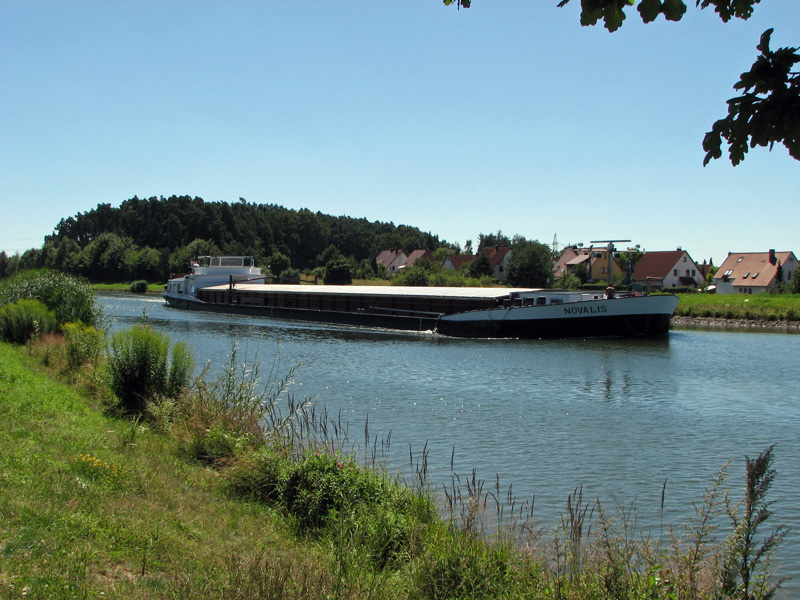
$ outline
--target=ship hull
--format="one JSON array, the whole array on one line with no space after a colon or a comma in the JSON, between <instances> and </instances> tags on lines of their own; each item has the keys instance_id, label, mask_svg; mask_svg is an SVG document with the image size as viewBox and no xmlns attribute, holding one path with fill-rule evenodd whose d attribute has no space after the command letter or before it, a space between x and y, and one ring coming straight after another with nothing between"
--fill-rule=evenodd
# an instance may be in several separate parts
<instances>
[{"instance_id":1,"label":"ship hull","mask_svg":"<svg viewBox=\"0 0 800 600\"><path fill-rule=\"evenodd\" d=\"M173 297L165 295L167 303L178 309L234 314L301 321L414 331L433 331L447 336L481 338L580 338L603 337L662 337L668 333L671 318L677 304L677 297L666 295L594 300L548 306L513 306L469 311L446 315L416 314L383 314L365 311L326 310L240 304L203 302L186 295Z\"/></svg>"}]
</instances>

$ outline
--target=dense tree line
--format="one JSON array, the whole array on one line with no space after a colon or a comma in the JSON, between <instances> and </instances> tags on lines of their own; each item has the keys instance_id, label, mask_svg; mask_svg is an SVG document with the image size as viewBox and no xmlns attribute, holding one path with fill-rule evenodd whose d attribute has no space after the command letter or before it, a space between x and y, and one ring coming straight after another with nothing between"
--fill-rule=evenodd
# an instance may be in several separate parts
<instances>
[{"instance_id":1,"label":"dense tree line","mask_svg":"<svg viewBox=\"0 0 800 600\"><path fill-rule=\"evenodd\" d=\"M47 267L84 276L95 281L165 280L169 274L185 270L187 259L204 254L254 255L258 264L268 266L273 258L276 263L288 259L288 267L294 270L305 270L324 265L331 258L345 258L360 270L374 270L374 258L385 248L400 248L407 252L422 248L432 251L449 245L436 236L410 226L312 212L306 209L294 210L275 205L249 203L242 198L236 203L208 202L198 197L173 196L143 199L134 196L117 207L104 203L89 211L61 220L40 250L29 250L16 260L15 268Z\"/></svg>"}]
</instances>

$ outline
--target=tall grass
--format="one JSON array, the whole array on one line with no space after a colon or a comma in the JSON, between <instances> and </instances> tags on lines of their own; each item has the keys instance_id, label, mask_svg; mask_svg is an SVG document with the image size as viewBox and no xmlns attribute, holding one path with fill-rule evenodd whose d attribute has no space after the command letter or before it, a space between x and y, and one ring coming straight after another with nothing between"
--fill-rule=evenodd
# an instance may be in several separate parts
<instances>
[{"instance_id":1,"label":"tall grass","mask_svg":"<svg viewBox=\"0 0 800 600\"><path fill-rule=\"evenodd\" d=\"M148 403L160 397L175 399L182 389L188 385L194 366L194 359L190 348L183 341L173 345L171 355L169 351L170 341L169 337L153 329L148 325L137 325L128 330L120 331L114 334L110 341L108 359L108 368L111 392L118 398L120 407L127 413L143 413L147 407Z\"/></svg>"},{"instance_id":2,"label":"tall grass","mask_svg":"<svg viewBox=\"0 0 800 600\"><path fill-rule=\"evenodd\" d=\"M45 304L35 299L22 299L0 306L0 338L13 343L23 344L43 334L53 332L56 328L56 315Z\"/></svg>"},{"instance_id":3,"label":"tall grass","mask_svg":"<svg viewBox=\"0 0 800 600\"><path fill-rule=\"evenodd\" d=\"M87 363L96 364L105 340L104 333L89 325L85 325L80 322L63 324L62 328L64 335L67 370L73 370Z\"/></svg>"}]
</instances>

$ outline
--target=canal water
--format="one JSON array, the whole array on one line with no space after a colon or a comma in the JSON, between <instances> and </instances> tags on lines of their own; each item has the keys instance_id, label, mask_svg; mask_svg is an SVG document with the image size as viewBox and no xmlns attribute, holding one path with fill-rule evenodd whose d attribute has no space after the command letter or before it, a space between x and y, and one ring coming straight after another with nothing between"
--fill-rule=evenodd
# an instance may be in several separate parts
<instances>
[{"instance_id":1,"label":"canal water","mask_svg":"<svg viewBox=\"0 0 800 600\"><path fill-rule=\"evenodd\" d=\"M211 372L224 366L233 343L267 368L278 355L283 373L298 365L293 393L351 426L351 438L363 440L367 421L371 437L392 438L385 464L390 471L413 475L415 462L427 451L428 481L436 491L451 483L453 470L464 480L474 472L491 489L498 478L504 495L510 485L516 502L534 499L534 524L547 530L556 525L570 494L581 485L584 500L598 498L609 508L635 503L636 526L642 535L665 536L669 524L679 526L693 514L692 501L699 502L710 479L728 460L732 498L742 498L745 455L753 458L774 443L776 477L771 493L774 515L766 526L784 524L792 528L777 556L782 574L792 576L782 596L800 596L800 334L674 330L664 340L473 340L184 311L167 308L161 298L120 294L99 296L114 330L128 327L146 314L152 326L192 345L198 364L211 363Z\"/></svg>"}]
</instances>

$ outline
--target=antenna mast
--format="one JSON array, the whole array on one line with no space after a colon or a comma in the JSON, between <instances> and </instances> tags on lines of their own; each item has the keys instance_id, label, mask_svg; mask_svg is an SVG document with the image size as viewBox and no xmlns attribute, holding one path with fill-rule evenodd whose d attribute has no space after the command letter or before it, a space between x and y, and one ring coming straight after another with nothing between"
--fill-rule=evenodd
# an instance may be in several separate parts
<instances>
[{"instance_id":1,"label":"antenna mast","mask_svg":"<svg viewBox=\"0 0 800 600\"><path fill-rule=\"evenodd\" d=\"M615 250L614 243L630 242L632 241L628 239L624 240L621 239L617 240L596 240L589 242L593 244L596 243L607 243L608 261L609 285L613 285L613 253Z\"/></svg>"}]
</instances>

